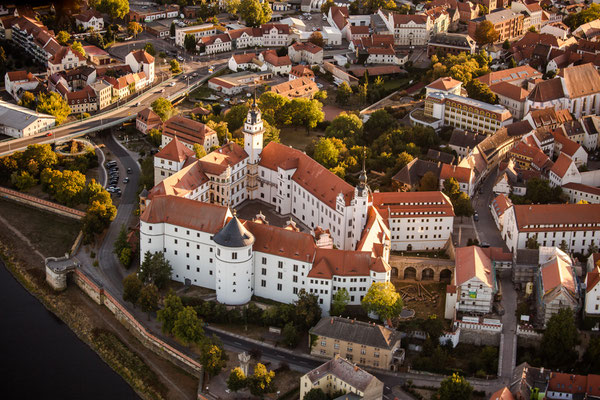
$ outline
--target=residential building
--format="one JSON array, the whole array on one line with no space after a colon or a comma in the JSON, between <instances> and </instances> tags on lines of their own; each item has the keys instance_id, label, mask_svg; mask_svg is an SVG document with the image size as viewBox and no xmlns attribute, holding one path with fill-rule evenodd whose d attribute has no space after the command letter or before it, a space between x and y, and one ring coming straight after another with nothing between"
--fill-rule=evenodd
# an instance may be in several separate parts
<instances>
[{"instance_id":1,"label":"residential building","mask_svg":"<svg viewBox=\"0 0 600 400\"><path fill-rule=\"evenodd\" d=\"M367 59L367 63L372 64L389 64L400 65L402 64L397 56L395 51L392 46L386 47L371 47L366 50L368 55Z\"/></svg>"},{"instance_id":2,"label":"residential building","mask_svg":"<svg viewBox=\"0 0 600 400\"><path fill-rule=\"evenodd\" d=\"M470 197L472 197L475 191L476 178L474 171L470 168L447 164L443 163L440 173L440 190L444 189L444 182L449 179L454 178L458 183L460 191L466 194Z\"/></svg>"},{"instance_id":3,"label":"residential building","mask_svg":"<svg viewBox=\"0 0 600 400\"><path fill-rule=\"evenodd\" d=\"M540 266L536 279L536 304L538 321L545 326L550 318L564 308L570 309L575 313L579 307L579 287L574 269L573 261L569 255L556 247L541 247L539 252L540 256L539 262Z\"/></svg>"},{"instance_id":4,"label":"residential building","mask_svg":"<svg viewBox=\"0 0 600 400\"><path fill-rule=\"evenodd\" d=\"M130 67L132 72L135 73L144 72L147 79L147 84L151 85L155 79L155 60L153 56L152 56L144 50L136 50L131 52L127 55L125 59L125 63Z\"/></svg>"},{"instance_id":5,"label":"residential building","mask_svg":"<svg viewBox=\"0 0 600 400\"><path fill-rule=\"evenodd\" d=\"M373 192L373 204L385 222L391 233L391 249L395 251L415 251L441 249L447 244L451 234L455 215L452 204L447 196L441 192L432 191L428 192Z\"/></svg>"},{"instance_id":6,"label":"residential building","mask_svg":"<svg viewBox=\"0 0 600 400\"><path fill-rule=\"evenodd\" d=\"M288 75L292 67L292 63L288 55L283 56L279 56L275 50L267 50L259 53L259 60L263 62L266 66L267 70L272 72L275 75Z\"/></svg>"},{"instance_id":7,"label":"residential building","mask_svg":"<svg viewBox=\"0 0 600 400\"><path fill-rule=\"evenodd\" d=\"M471 151L473 149L486 138L486 135L483 135L459 129L454 129L448 144L450 148L456 152L459 160L467 156Z\"/></svg>"},{"instance_id":8,"label":"residential building","mask_svg":"<svg viewBox=\"0 0 600 400\"><path fill-rule=\"evenodd\" d=\"M269 23L261 25L260 29L262 36L262 46L267 47L274 47L289 46L292 39L290 35L290 26L283 24Z\"/></svg>"},{"instance_id":9,"label":"residential building","mask_svg":"<svg viewBox=\"0 0 600 400\"><path fill-rule=\"evenodd\" d=\"M306 393L313 389L320 389L328 395L332 395L341 391L348 393L343 398L379 400L383 399L383 394L384 384L379 380L369 373L362 369L357 367L354 363L336 355L334 358L306 374L300 378L300 400L303 400Z\"/></svg>"},{"instance_id":10,"label":"residential building","mask_svg":"<svg viewBox=\"0 0 600 400\"><path fill-rule=\"evenodd\" d=\"M27 16L22 16L14 19L8 24L4 26L5 30L5 37L12 40L16 45L20 47L28 54L43 65L47 65L48 60L54 56L62 47L55 39L53 33L44 25L40 22Z\"/></svg>"},{"instance_id":11,"label":"residential building","mask_svg":"<svg viewBox=\"0 0 600 400\"><path fill-rule=\"evenodd\" d=\"M74 91L70 91L66 93L65 98L71 110L72 114L88 113L95 112L98 108L98 99L94 90L91 86L87 85L87 86L80 90Z\"/></svg>"},{"instance_id":12,"label":"residential building","mask_svg":"<svg viewBox=\"0 0 600 400\"><path fill-rule=\"evenodd\" d=\"M40 113L18 105L0 100L0 134L16 138L22 138L32 136L44 131L48 130L55 126L55 117L47 114Z\"/></svg>"},{"instance_id":13,"label":"residential building","mask_svg":"<svg viewBox=\"0 0 600 400\"><path fill-rule=\"evenodd\" d=\"M588 155L584 148L574 141L563 135L564 126L559 128L553 132L554 140L554 150L555 154L563 154L569 157L575 163L577 167L587 164L588 160Z\"/></svg>"},{"instance_id":14,"label":"residential building","mask_svg":"<svg viewBox=\"0 0 600 400\"><path fill-rule=\"evenodd\" d=\"M249 88L254 86L262 81L267 81L273 77L273 73L269 71L257 72L242 71L236 73L210 78L208 82L208 88L219 91L227 95L233 95L238 94Z\"/></svg>"},{"instance_id":15,"label":"residential building","mask_svg":"<svg viewBox=\"0 0 600 400\"><path fill-rule=\"evenodd\" d=\"M418 190L420 182L423 177L426 173L431 172L437 181L439 179L441 168L441 163L428 161L415 158L397 173L392 179L395 186L397 186L399 191L413 191Z\"/></svg>"},{"instance_id":16,"label":"residential building","mask_svg":"<svg viewBox=\"0 0 600 400\"><path fill-rule=\"evenodd\" d=\"M506 193L502 193L495 197L492 201L490 209L493 218L499 231L502 231L502 227L504 224L504 219L505 211L512 206L512 202Z\"/></svg>"},{"instance_id":17,"label":"residential building","mask_svg":"<svg viewBox=\"0 0 600 400\"><path fill-rule=\"evenodd\" d=\"M145 30L156 37L161 39L166 38L170 36L170 26L167 26L158 22L150 22L145 25Z\"/></svg>"},{"instance_id":18,"label":"residential building","mask_svg":"<svg viewBox=\"0 0 600 400\"><path fill-rule=\"evenodd\" d=\"M102 14L92 9L88 9L83 11L79 14L75 16L75 22L77 26L81 26L85 30L91 28L95 31L99 31L104 29L104 22Z\"/></svg>"},{"instance_id":19,"label":"residential building","mask_svg":"<svg viewBox=\"0 0 600 400\"><path fill-rule=\"evenodd\" d=\"M320 91L319 90L316 83L309 78L302 77L278 84L271 87L271 91L280 95L286 97L290 99L299 98L312 98L316 92Z\"/></svg>"},{"instance_id":20,"label":"residential building","mask_svg":"<svg viewBox=\"0 0 600 400\"><path fill-rule=\"evenodd\" d=\"M230 58L228 62L228 67L231 71L238 72L247 70L258 71L266 71L267 67L264 62L260 61L258 54L254 53L245 53L243 54L233 54Z\"/></svg>"},{"instance_id":21,"label":"residential building","mask_svg":"<svg viewBox=\"0 0 600 400\"><path fill-rule=\"evenodd\" d=\"M146 108L137 114L136 123L136 129L142 133L146 134L152 129L157 129L162 130L162 121L160 117L150 108Z\"/></svg>"},{"instance_id":22,"label":"residential building","mask_svg":"<svg viewBox=\"0 0 600 400\"><path fill-rule=\"evenodd\" d=\"M476 49L476 43L472 38L472 37L466 34L452 33L440 33L432 36L427 44L427 53L430 58L432 55L445 56L449 54L457 55L461 53L474 54Z\"/></svg>"},{"instance_id":23,"label":"residential building","mask_svg":"<svg viewBox=\"0 0 600 400\"><path fill-rule=\"evenodd\" d=\"M600 204L600 188L574 182L570 182L562 185L563 192L568 195L571 203L577 203L581 201L585 201L592 204Z\"/></svg>"},{"instance_id":24,"label":"residential building","mask_svg":"<svg viewBox=\"0 0 600 400\"><path fill-rule=\"evenodd\" d=\"M311 349L311 354L334 358L337 354L358 365L389 370L395 365L401 365L404 358L404 350L400 347L401 337L398 331L380 325L333 316L322 318L309 332L317 337L315 344Z\"/></svg>"},{"instance_id":25,"label":"residential building","mask_svg":"<svg viewBox=\"0 0 600 400\"><path fill-rule=\"evenodd\" d=\"M89 85L94 91L97 99L98 106L97 109L100 110L104 109L112 103L112 87L109 83L102 79L100 79Z\"/></svg>"},{"instance_id":26,"label":"residential building","mask_svg":"<svg viewBox=\"0 0 600 400\"><path fill-rule=\"evenodd\" d=\"M199 46L201 51L207 54L213 54L223 52L232 51L232 41L227 33L222 33L214 35L201 37L198 42L198 48Z\"/></svg>"},{"instance_id":27,"label":"residential building","mask_svg":"<svg viewBox=\"0 0 600 400\"><path fill-rule=\"evenodd\" d=\"M310 42L301 43L297 42L288 47L288 55L291 61L295 63L305 63L309 65L319 64L319 65L323 63L323 49L320 47Z\"/></svg>"},{"instance_id":28,"label":"residential building","mask_svg":"<svg viewBox=\"0 0 600 400\"><path fill-rule=\"evenodd\" d=\"M9 71L5 73L4 84L5 82L5 91L12 96L15 101L19 101L22 93L26 91L33 92L37 89L41 81L30 72L23 70L20 71Z\"/></svg>"},{"instance_id":29,"label":"residential building","mask_svg":"<svg viewBox=\"0 0 600 400\"><path fill-rule=\"evenodd\" d=\"M561 187L566 184L571 183L581 183L581 176L575 163L568 155L561 153L550 170L548 175L551 187Z\"/></svg>"},{"instance_id":30,"label":"residential building","mask_svg":"<svg viewBox=\"0 0 600 400\"><path fill-rule=\"evenodd\" d=\"M86 54L87 59L93 64L97 66L111 64L112 60L109 53L93 45L87 45L82 47Z\"/></svg>"},{"instance_id":31,"label":"residential building","mask_svg":"<svg viewBox=\"0 0 600 400\"><path fill-rule=\"evenodd\" d=\"M528 65L525 65L507 69L491 72L475 79L491 87L502 82L509 83L516 86L522 86L527 81L541 79L543 75L540 72Z\"/></svg>"},{"instance_id":32,"label":"residential building","mask_svg":"<svg viewBox=\"0 0 600 400\"><path fill-rule=\"evenodd\" d=\"M151 3L143 3L147 5L140 5L134 4L130 5L128 17L130 21L139 22L146 22L146 23L161 19L174 18L178 18L180 6L176 4L177 3L164 5L154 5Z\"/></svg>"},{"instance_id":33,"label":"residential building","mask_svg":"<svg viewBox=\"0 0 600 400\"><path fill-rule=\"evenodd\" d=\"M495 29L499 34L498 42L501 42L507 40L511 40L522 35L524 31L524 15L521 13L516 13L509 9L499 8L481 17L469 21L468 28L468 32L471 37L475 37L475 32L479 24L484 21L492 23Z\"/></svg>"},{"instance_id":34,"label":"residential building","mask_svg":"<svg viewBox=\"0 0 600 400\"><path fill-rule=\"evenodd\" d=\"M305 65L300 64L293 67L292 68L288 76L289 81L301 78L306 78L315 81L315 76L314 72L310 68Z\"/></svg>"},{"instance_id":35,"label":"residential building","mask_svg":"<svg viewBox=\"0 0 600 400\"><path fill-rule=\"evenodd\" d=\"M177 27L175 34L175 44L180 47L184 47L184 42L186 35L192 35L196 39L196 43L200 41L202 37L214 35L221 31L221 29L218 29L215 25L208 23L205 24L188 26L186 27Z\"/></svg>"},{"instance_id":36,"label":"residential building","mask_svg":"<svg viewBox=\"0 0 600 400\"><path fill-rule=\"evenodd\" d=\"M498 103L507 108L515 119L520 120L524 117L527 99L529 91L513 84L506 82L501 82L490 86L490 90L497 95Z\"/></svg>"},{"instance_id":37,"label":"residential building","mask_svg":"<svg viewBox=\"0 0 600 400\"><path fill-rule=\"evenodd\" d=\"M433 22L428 15L405 14L391 13L387 15L380 10L378 13L384 20L388 26L388 30L394 34L395 45L400 46L426 46L430 38L433 27Z\"/></svg>"},{"instance_id":38,"label":"residential building","mask_svg":"<svg viewBox=\"0 0 600 400\"><path fill-rule=\"evenodd\" d=\"M600 375L577 375L569 373L551 372L545 391L546 397L549 400L562 399L594 399L600 397L600 390L598 387L598 383L600 383Z\"/></svg>"},{"instance_id":39,"label":"residential building","mask_svg":"<svg viewBox=\"0 0 600 400\"><path fill-rule=\"evenodd\" d=\"M591 243L599 243L600 237L600 204L534 204L530 205L514 205L506 211L505 222L502 232L502 236L511 252L525 248L528 239L535 236L540 246L559 247L564 240L568 247L569 252L586 253Z\"/></svg>"},{"instance_id":40,"label":"residential building","mask_svg":"<svg viewBox=\"0 0 600 400\"><path fill-rule=\"evenodd\" d=\"M63 47L53 55L47 62L49 75L59 72L76 68L86 65L86 59L84 56L68 47Z\"/></svg>"},{"instance_id":41,"label":"residential building","mask_svg":"<svg viewBox=\"0 0 600 400\"><path fill-rule=\"evenodd\" d=\"M528 3L525 1L516 1L511 4L511 10L518 13L522 13L524 17L523 31L526 31L533 27L539 32L541 28L543 19L542 16L543 12L542 8L539 3Z\"/></svg>"},{"instance_id":42,"label":"residential building","mask_svg":"<svg viewBox=\"0 0 600 400\"><path fill-rule=\"evenodd\" d=\"M595 265L592 270L586 274L585 283L585 306L584 310L586 316L600 316L600 266Z\"/></svg>"},{"instance_id":43,"label":"residential building","mask_svg":"<svg viewBox=\"0 0 600 400\"><path fill-rule=\"evenodd\" d=\"M515 400L515 398L508 388L508 387L505 386L494 393L490 396L490 400Z\"/></svg>"},{"instance_id":44,"label":"residential building","mask_svg":"<svg viewBox=\"0 0 600 400\"><path fill-rule=\"evenodd\" d=\"M437 129L443 125L448 125L463 129L485 134L492 134L513 121L510 111L503 106L497 105L492 105L481 101L453 94L432 93L426 98L423 113L423 117L418 113L419 109L415 110L410 114L411 122L418 125L428 126Z\"/></svg>"},{"instance_id":45,"label":"residential building","mask_svg":"<svg viewBox=\"0 0 600 400\"><path fill-rule=\"evenodd\" d=\"M162 140L161 147L165 147L176 135L184 145L193 150L194 143L202 145L207 153L210 152L211 148L219 145L217 133L212 129L200 122L179 115L175 115L163 123L162 128Z\"/></svg>"},{"instance_id":46,"label":"residential building","mask_svg":"<svg viewBox=\"0 0 600 400\"><path fill-rule=\"evenodd\" d=\"M469 246L467 247L460 247L455 249L455 272L453 276L453 284L456 288L457 292L456 301L456 310L465 313L486 314L491 312L494 296L498 290L498 285L496 279L495 267L491 260L481 247L477 246Z\"/></svg>"}]
</instances>

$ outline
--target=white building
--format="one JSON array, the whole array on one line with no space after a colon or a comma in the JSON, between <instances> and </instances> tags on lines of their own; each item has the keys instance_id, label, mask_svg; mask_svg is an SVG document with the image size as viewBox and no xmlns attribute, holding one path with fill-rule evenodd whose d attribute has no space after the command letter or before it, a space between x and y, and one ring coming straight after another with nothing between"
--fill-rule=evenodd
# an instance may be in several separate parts
<instances>
[{"instance_id":1,"label":"white building","mask_svg":"<svg viewBox=\"0 0 600 400\"><path fill-rule=\"evenodd\" d=\"M91 9L90 10L86 10L79 14L75 16L75 21L77 26L82 26L86 30L92 27L94 31L99 31L104 29L104 21L101 13Z\"/></svg>"},{"instance_id":2,"label":"white building","mask_svg":"<svg viewBox=\"0 0 600 400\"><path fill-rule=\"evenodd\" d=\"M19 100L24 91L31 91L35 90L38 86L40 82L32 73L24 70L20 71L10 71L5 73L5 90L12 96L15 101L19 101Z\"/></svg>"},{"instance_id":3,"label":"white building","mask_svg":"<svg viewBox=\"0 0 600 400\"><path fill-rule=\"evenodd\" d=\"M587 273L585 280L586 289L585 290L585 314L592 316L600 316L600 266L594 266L593 270Z\"/></svg>"},{"instance_id":4,"label":"white building","mask_svg":"<svg viewBox=\"0 0 600 400\"><path fill-rule=\"evenodd\" d=\"M153 56L152 56L144 50L135 50L126 55L125 62L130 67L133 73L144 72L147 79L147 83L151 85L154 81L155 77L155 60Z\"/></svg>"},{"instance_id":5,"label":"white building","mask_svg":"<svg viewBox=\"0 0 600 400\"><path fill-rule=\"evenodd\" d=\"M0 134L17 138L29 137L50 129L55 126L55 117L47 114L39 113L30 109L0 100Z\"/></svg>"},{"instance_id":6,"label":"white building","mask_svg":"<svg viewBox=\"0 0 600 400\"><path fill-rule=\"evenodd\" d=\"M502 236L511 252L515 253L516 249L524 249L529 238L535 238L540 246L558 247L565 240L570 252L587 253L590 244L598 245L600 241L600 204L539 204L537 205L514 205L506 210L505 221L502 231Z\"/></svg>"},{"instance_id":7,"label":"white building","mask_svg":"<svg viewBox=\"0 0 600 400\"><path fill-rule=\"evenodd\" d=\"M323 49L320 47L310 42L301 43L297 42L288 47L288 55L291 61L295 63L299 63L303 62L310 65L318 64L322 64L323 60Z\"/></svg>"},{"instance_id":8,"label":"white building","mask_svg":"<svg viewBox=\"0 0 600 400\"><path fill-rule=\"evenodd\" d=\"M184 43L186 35L192 35L196 39L196 43L200 41L202 37L214 35L218 32L216 27L212 24L208 23L207 24L197 25L184 27L180 28L176 28L175 35L175 43L177 46L184 47Z\"/></svg>"},{"instance_id":9,"label":"white building","mask_svg":"<svg viewBox=\"0 0 600 400\"><path fill-rule=\"evenodd\" d=\"M385 13L381 10L377 11L388 27L388 30L394 34L395 45L406 46L426 46L432 33L433 23L428 15L414 15L409 14L405 15L396 13Z\"/></svg>"},{"instance_id":10,"label":"white building","mask_svg":"<svg viewBox=\"0 0 600 400\"><path fill-rule=\"evenodd\" d=\"M585 201L592 204L600 204L600 188L587 185L579 183L572 182L562 186L563 192L568 195L571 203L577 203L581 201Z\"/></svg>"},{"instance_id":11,"label":"white building","mask_svg":"<svg viewBox=\"0 0 600 400\"><path fill-rule=\"evenodd\" d=\"M49 75L62 71L73 69L78 67L86 65L86 59L84 56L68 47L63 47L55 53L53 57L48 60L47 63Z\"/></svg>"},{"instance_id":12,"label":"white building","mask_svg":"<svg viewBox=\"0 0 600 400\"><path fill-rule=\"evenodd\" d=\"M455 267L455 272L453 276L453 284L456 288L456 310L465 313L469 313L486 314L491 312L494 295L498 289L494 266L491 260L480 246L471 246L467 247L461 247L456 249Z\"/></svg>"},{"instance_id":13,"label":"white building","mask_svg":"<svg viewBox=\"0 0 600 400\"><path fill-rule=\"evenodd\" d=\"M223 52L232 51L232 41L227 33L217 34L218 35L205 36L201 38L198 43L199 46L205 46L203 51L207 54L213 54Z\"/></svg>"},{"instance_id":14,"label":"white building","mask_svg":"<svg viewBox=\"0 0 600 400\"><path fill-rule=\"evenodd\" d=\"M548 175L551 187L561 187L569 183L581 183L581 175L574 161L570 157L563 153L560 153L556 161L550 170Z\"/></svg>"},{"instance_id":15,"label":"white building","mask_svg":"<svg viewBox=\"0 0 600 400\"><path fill-rule=\"evenodd\" d=\"M431 191L429 192L389 192L383 193L377 192L373 193L373 203L389 228L391 236L391 249L397 251L431 250L443 248L452 234L454 215L453 207L448 197L441 192Z\"/></svg>"}]
</instances>

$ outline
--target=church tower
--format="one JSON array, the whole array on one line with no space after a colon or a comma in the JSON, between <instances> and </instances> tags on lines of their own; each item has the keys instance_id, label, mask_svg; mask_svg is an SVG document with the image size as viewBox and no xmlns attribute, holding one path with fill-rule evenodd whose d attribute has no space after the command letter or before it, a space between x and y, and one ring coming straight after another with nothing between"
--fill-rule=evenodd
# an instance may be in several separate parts
<instances>
[{"instance_id":1,"label":"church tower","mask_svg":"<svg viewBox=\"0 0 600 400\"><path fill-rule=\"evenodd\" d=\"M350 248L355 248L356 244L360 241L363 230L367 221L368 208L372 205L372 201L370 197L370 189L367 183L367 176L365 163L366 157L366 150L363 150L363 162L362 169L359 176L359 181L355 191L353 203L354 207L353 220L353 230L354 228L353 242Z\"/></svg>"},{"instance_id":2,"label":"church tower","mask_svg":"<svg viewBox=\"0 0 600 400\"><path fill-rule=\"evenodd\" d=\"M258 180L258 163L260 159L260 155L263 148L263 142L264 128L260 110L256 102L256 91L255 89L253 103L248 112L243 131L244 137L244 149L248 155L248 160L247 187L249 200L257 198Z\"/></svg>"}]
</instances>

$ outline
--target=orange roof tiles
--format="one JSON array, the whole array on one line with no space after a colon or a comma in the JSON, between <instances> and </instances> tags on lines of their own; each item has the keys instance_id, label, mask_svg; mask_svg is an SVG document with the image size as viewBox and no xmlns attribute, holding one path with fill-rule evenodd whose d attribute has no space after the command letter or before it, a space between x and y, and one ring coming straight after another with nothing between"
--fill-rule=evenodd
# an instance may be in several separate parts
<instances>
[{"instance_id":1,"label":"orange roof tiles","mask_svg":"<svg viewBox=\"0 0 600 400\"><path fill-rule=\"evenodd\" d=\"M366 276L370 275L371 266L372 260L370 252L362 252L350 250L328 249L317 248L312 269L308 273L307 278L331 279L334 275L341 276Z\"/></svg>"},{"instance_id":2,"label":"orange roof tiles","mask_svg":"<svg viewBox=\"0 0 600 400\"><path fill-rule=\"evenodd\" d=\"M275 142L270 142L263 150L261 154L261 159L259 164L263 167L276 171L280 168L286 170L297 169L292 176L293 180L319 200L323 202L332 209L336 210L336 197L341 193L344 199L345 205L348 206L354 196L354 187L347 183L301 151L292 148Z\"/></svg>"},{"instance_id":3,"label":"orange roof tiles","mask_svg":"<svg viewBox=\"0 0 600 400\"><path fill-rule=\"evenodd\" d=\"M520 232L570 231L581 230L596 230L600 229L600 204L538 204L534 205L513 205L517 224Z\"/></svg>"},{"instance_id":4,"label":"orange roof tiles","mask_svg":"<svg viewBox=\"0 0 600 400\"><path fill-rule=\"evenodd\" d=\"M146 223L166 223L213 234L219 231L224 225L229 214L228 208L223 206L206 203L180 197L159 195L153 197L150 203L146 208L140 218L140 220Z\"/></svg>"},{"instance_id":5,"label":"orange roof tiles","mask_svg":"<svg viewBox=\"0 0 600 400\"><path fill-rule=\"evenodd\" d=\"M556 372L552 372L548 384L548 390L553 391L565 393L578 394L585 394L587 387L587 376L583 375L576 375Z\"/></svg>"},{"instance_id":6,"label":"orange roof tiles","mask_svg":"<svg viewBox=\"0 0 600 400\"><path fill-rule=\"evenodd\" d=\"M504 387L491 395L490 400L515 400L514 396L513 395L507 387Z\"/></svg>"},{"instance_id":7,"label":"orange roof tiles","mask_svg":"<svg viewBox=\"0 0 600 400\"><path fill-rule=\"evenodd\" d=\"M296 79L278 84L271 87L271 91L280 95L291 99L298 98L311 98L319 90L317 84L312 80L306 77L301 77Z\"/></svg>"},{"instance_id":8,"label":"orange roof tiles","mask_svg":"<svg viewBox=\"0 0 600 400\"><path fill-rule=\"evenodd\" d=\"M387 224L387 218L400 218L404 216L409 217L415 213L425 212L440 216L454 216L453 206L447 196L439 191L428 191L424 192L377 192L372 194L373 201L373 205L385 219Z\"/></svg>"},{"instance_id":9,"label":"orange roof tiles","mask_svg":"<svg viewBox=\"0 0 600 400\"><path fill-rule=\"evenodd\" d=\"M524 65L516 67L498 71L492 72L477 78L480 82L490 86L503 82L512 82L516 80L523 80L531 78L541 78L543 74L528 65Z\"/></svg>"},{"instance_id":10,"label":"orange roof tiles","mask_svg":"<svg viewBox=\"0 0 600 400\"><path fill-rule=\"evenodd\" d=\"M470 183L473 173L471 169L465 167L461 167L448 164L443 164L440 173L440 179L447 179L454 178L460 183Z\"/></svg>"},{"instance_id":11,"label":"orange roof tiles","mask_svg":"<svg viewBox=\"0 0 600 400\"><path fill-rule=\"evenodd\" d=\"M216 134L214 130L202 123L179 115L177 115L164 122L163 127L163 134L170 137L177 136L182 140L188 143L193 144L197 143L203 145L205 141L205 136Z\"/></svg>"},{"instance_id":12,"label":"orange roof tiles","mask_svg":"<svg viewBox=\"0 0 600 400\"><path fill-rule=\"evenodd\" d=\"M521 102L525 101L530 92L527 90L507 82L501 82L491 86L490 90L498 95L506 97L516 101Z\"/></svg>"},{"instance_id":13,"label":"orange roof tiles","mask_svg":"<svg viewBox=\"0 0 600 400\"><path fill-rule=\"evenodd\" d=\"M561 70L559 76L564 78L564 81L567 93L571 99L583 96L592 95L600 92L600 75L592 63L568 67Z\"/></svg>"},{"instance_id":14,"label":"orange roof tiles","mask_svg":"<svg viewBox=\"0 0 600 400\"><path fill-rule=\"evenodd\" d=\"M256 251L293 259L302 262L312 262L314 257L316 247L313 238L310 234L295 231L267 224L245 221L244 226L254 235L255 239L253 249Z\"/></svg>"},{"instance_id":15,"label":"orange roof tiles","mask_svg":"<svg viewBox=\"0 0 600 400\"><path fill-rule=\"evenodd\" d=\"M586 279L586 292L590 292L600 281L600 267L598 266L594 266L594 269L587 274Z\"/></svg>"},{"instance_id":16,"label":"orange roof tiles","mask_svg":"<svg viewBox=\"0 0 600 400\"><path fill-rule=\"evenodd\" d=\"M228 167L232 167L248 157L248 156L244 149L233 141L225 144L221 147L213 151L200 159L200 162L204 171L214 175L221 175Z\"/></svg>"},{"instance_id":17,"label":"orange roof tiles","mask_svg":"<svg viewBox=\"0 0 600 400\"><path fill-rule=\"evenodd\" d=\"M561 153L550 170L552 172L561 178L565 176L569 168L573 162L571 158L565 154Z\"/></svg>"},{"instance_id":18,"label":"orange roof tiles","mask_svg":"<svg viewBox=\"0 0 600 400\"><path fill-rule=\"evenodd\" d=\"M452 89L462 84L463 83L450 77L442 77L425 86L428 88L447 91Z\"/></svg>"},{"instance_id":19,"label":"orange roof tiles","mask_svg":"<svg viewBox=\"0 0 600 400\"><path fill-rule=\"evenodd\" d=\"M138 51L133 51L132 54L137 62L140 63L145 63L149 64L154 62L155 60L153 56L152 56L144 50L136 50Z\"/></svg>"},{"instance_id":20,"label":"orange roof tiles","mask_svg":"<svg viewBox=\"0 0 600 400\"><path fill-rule=\"evenodd\" d=\"M489 287L493 287L492 264L490 259L479 246L469 246L456 248L455 255L455 281L457 286L459 286L473 278L477 278Z\"/></svg>"},{"instance_id":21,"label":"orange roof tiles","mask_svg":"<svg viewBox=\"0 0 600 400\"><path fill-rule=\"evenodd\" d=\"M166 146L157 153L156 152L155 157L169 160L179 162L183 161L189 157L191 157L195 155L194 151L190 149L180 142L176 135Z\"/></svg>"}]
</instances>

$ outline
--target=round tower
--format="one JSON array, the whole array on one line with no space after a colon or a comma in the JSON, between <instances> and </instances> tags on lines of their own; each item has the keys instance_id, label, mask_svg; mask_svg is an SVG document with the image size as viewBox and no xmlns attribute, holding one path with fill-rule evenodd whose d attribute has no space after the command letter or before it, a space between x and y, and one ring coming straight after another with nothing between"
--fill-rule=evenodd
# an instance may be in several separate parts
<instances>
[{"instance_id":1,"label":"round tower","mask_svg":"<svg viewBox=\"0 0 600 400\"><path fill-rule=\"evenodd\" d=\"M234 210L233 218L217 233L212 237L216 245L216 287L217 301L223 304L232 305L240 305L245 304L250 301L253 292L252 288L253 272L253 255L252 246L254 242L254 236L243 225L239 220Z\"/></svg>"}]
</instances>

